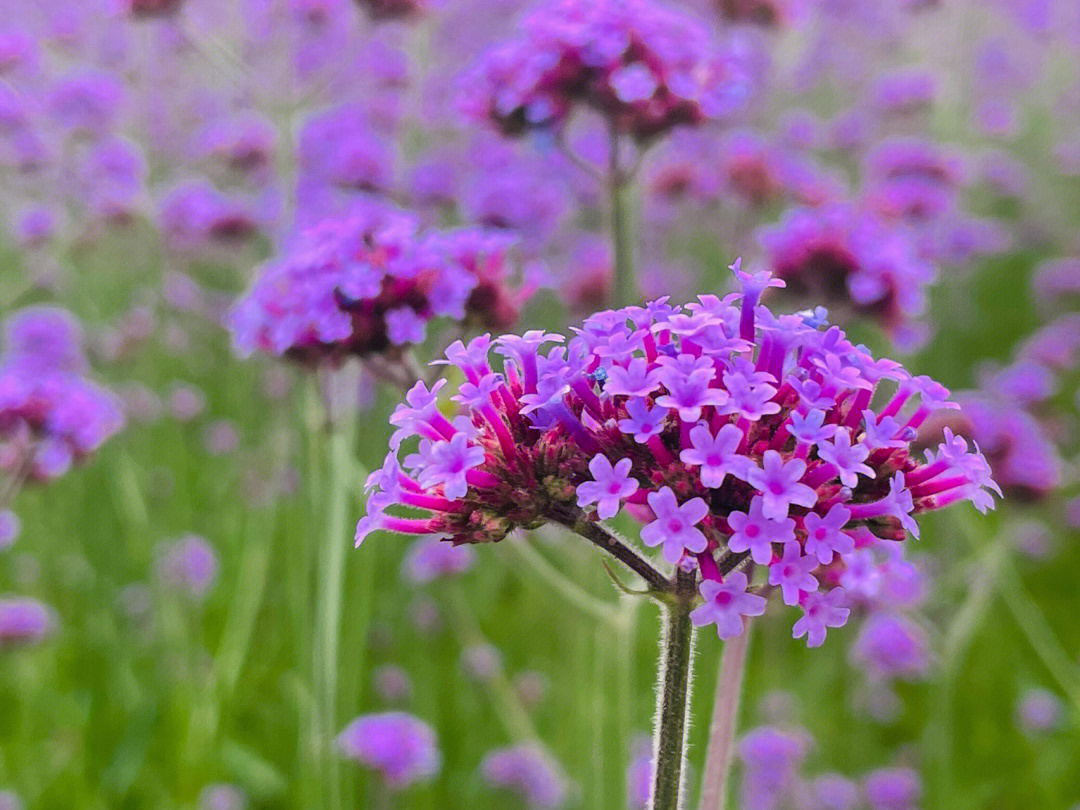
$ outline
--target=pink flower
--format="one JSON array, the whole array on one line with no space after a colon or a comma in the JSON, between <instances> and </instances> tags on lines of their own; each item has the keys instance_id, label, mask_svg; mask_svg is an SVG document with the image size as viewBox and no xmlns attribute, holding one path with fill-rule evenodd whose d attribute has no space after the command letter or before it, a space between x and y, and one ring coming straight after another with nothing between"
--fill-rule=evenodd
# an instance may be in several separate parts
<instances>
[{"instance_id":1,"label":"pink flower","mask_svg":"<svg viewBox=\"0 0 1080 810\"><path fill-rule=\"evenodd\" d=\"M578 505L582 507L596 502L598 515L602 519L612 518L618 513L622 501L634 494L639 488L638 482L628 476L632 463L630 459L621 459L613 466L606 456L599 454L589 462L589 469L595 479L591 482L583 482L577 487Z\"/></svg>"},{"instance_id":2,"label":"pink flower","mask_svg":"<svg viewBox=\"0 0 1080 810\"><path fill-rule=\"evenodd\" d=\"M664 487L657 492L650 493L646 499L655 516L655 520L644 527L641 532L642 542L647 546L654 547L662 544L664 557L670 564L677 564L686 552L702 552L707 548L707 542L703 533L695 527L708 513L708 506L702 498L695 498L680 505L670 487Z\"/></svg>"},{"instance_id":3,"label":"pink flower","mask_svg":"<svg viewBox=\"0 0 1080 810\"><path fill-rule=\"evenodd\" d=\"M741 635L744 629L743 616L758 616L764 613L766 606L766 599L758 595L747 593L748 580L743 572L737 571L729 574L724 581L706 580L701 583L700 591L705 603L691 612L691 619L694 625L699 627L715 623L719 639L726 640Z\"/></svg>"}]
</instances>

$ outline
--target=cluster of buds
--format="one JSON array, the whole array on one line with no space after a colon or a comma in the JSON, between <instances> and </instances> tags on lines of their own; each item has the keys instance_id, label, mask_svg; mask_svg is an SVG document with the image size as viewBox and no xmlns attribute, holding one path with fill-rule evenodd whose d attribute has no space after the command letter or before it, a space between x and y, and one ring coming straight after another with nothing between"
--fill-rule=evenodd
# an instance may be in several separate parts
<instances>
[{"instance_id":1,"label":"cluster of buds","mask_svg":"<svg viewBox=\"0 0 1080 810\"><path fill-rule=\"evenodd\" d=\"M609 120L616 131L645 142L681 125L693 125L729 115L748 99L751 82L745 60L734 52L717 47L700 21L651 0L599 0L585 4L574 0L561 0L541 6L525 19L518 35L487 52L466 78L463 107L477 119L492 121L504 135L518 135L535 128L559 128L579 106L590 107Z\"/></svg>"},{"instance_id":2,"label":"cluster of buds","mask_svg":"<svg viewBox=\"0 0 1080 810\"><path fill-rule=\"evenodd\" d=\"M530 282L512 286L511 259L513 240L509 235L474 229L420 232L414 219L405 213L372 206L344 218L328 220L301 233L283 255L260 269L247 293L235 304L229 319L236 347L245 355L260 350L308 364L337 363L349 356L365 358L375 354L392 353L425 340L427 323L437 317L491 329L506 329L516 321L521 306L536 286Z\"/></svg>"},{"instance_id":3,"label":"cluster of buds","mask_svg":"<svg viewBox=\"0 0 1080 810\"><path fill-rule=\"evenodd\" d=\"M759 302L765 289L784 285L766 272L747 274L735 266L743 291L724 297L704 296L682 308L660 301L594 314L570 338L538 331L455 343L446 351L446 361L462 380L451 399L459 411L448 416L439 400L449 383L417 384L390 417L396 429L384 466L369 478L368 514L357 525L357 544L374 530L440 537L456 544L500 541L511 531L551 522L566 526L617 557L657 591L671 591L673 581L601 523L625 512L642 524L640 538L680 572L674 582L693 580L704 603L692 614L697 625L715 624L722 639L741 634L745 616L763 613L768 590L779 589L784 603L803 609L793 633L815 647L823 642L827 628L844 624L849 611L847 589L857 587L879 544L893 544L919 532L915 514L969 499L982 511L993 506L994 483L983 455L953 434L920 461L910 447L920 425L935 411L952 407L945 388L929 378L911 375L896 362L876 358L815 315L775 315ZM768 570L757 583L754 566Z\"/></svg>"}]
</instances>

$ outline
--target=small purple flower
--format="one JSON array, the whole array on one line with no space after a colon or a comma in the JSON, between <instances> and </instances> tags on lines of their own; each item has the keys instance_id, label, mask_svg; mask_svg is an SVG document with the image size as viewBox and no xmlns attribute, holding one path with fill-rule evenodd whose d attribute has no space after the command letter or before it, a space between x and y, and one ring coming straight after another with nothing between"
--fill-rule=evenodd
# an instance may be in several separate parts
<instances>
[{"instance_id":1,"label":"small purple flower","mask_svg":"<svg viewBox=\"0 0 1080 810\"><path fill-rule=\"evenodd\" d=\"M397 703L408 699L412 692L412 683L407 673L400 667L388 664L378 667L373 674L375 689L381 700L388 703Z\"/></svg>"},{"instance_id":2,"label":"small purple flower","mask_svg":"<svg viewBox=\"0 0 1080 810\"><path fill-rule=\"evenodd\" d=\"M626 778L626 791L628 799L628 804L631 810L646 810L651 796L654 773L652 743L649 737L643 735L638 738L633 747L633 757L627 769Z\"/></svg>"},{"instance_id":3,"label":"small purple flower","mask_svg":"<svg viewBox=\"0 0 1080 810\"><path fill-rule=\"evenodd\" d=\"M489 681L501 672L503 668L503 662L501 654L495 646L485 643L478 643L470 646L462 651L461 662L464 670L473 679L483 682Z\"/></svg>"},{"instance_id":4,"label":"small purple flower","mask_svg":"<svg viewBox=\"0 0 1080 810\"><path fill-rule=\"evenodd\" d=\"M467 472L485 462L485 454L483 448L470 444L466 433L457 433L450 440L437 442L432 447L420 480L421 485L429 487L442 484L445 496L452 499L464 496L468 488Z\"/></svg>"},{"instance_id":5,"label":"small purple flower","mask_svg":"<svg viewBox=\"0 0 1080 810\"><path fill-rule=\"evenodd\" d=\"M762 459L763 467L759 468L755 466L749 469L746 480L762 493L762 513L766 518L782 520L787 517L791 504L811 507L816 503L817 495L813 489L799 482L806 470L806 463L800 459L792 459L786 462L776 450L767 450Z\"/></svg>"},{"instance_id":6,"label":"small purple flower","mask_svg":"<svg viewBox=\"0 0 1080 810\"><path fill-rule=\"evenodd\" d=\"M867 459L870 451L864 444L852 444L850 431L846 428L838 428L832 442L825 442L818 445L817 449L819 458L828 463L832 464L837 470L841 483L846 486L854 488L858 485L858 473L871 478L875 476L873 469L863 462Z\"/></svg>"},{"instance_id":7,"label":"small purple flower","mask_svg":"<svg viewBox=\"0 0 1080 810\"><path fill-rule=\"evenodd\" d=\"M230 419L217 419L208 424L203 435L203 442L209 454L215 456L226 455L236 450L239 445L240 438L237 427Z\"/></svg>"},{"instance_id":8,"label":"small purple flower","mask_svg":"<svg viewBox=\"0 0 1080 810\"><path fill-rule=\"evenodd\" d=\"M638 398L632 398L627 401L626 407L628 418L618 420L618 426L621 432L634 434L635 441L642 444L646 443L650 437L660 434L667 416L667 409L662 407L650 408L646 400Z\"/></svg>"},{"instance_id":9,"label":"small purple flower","mask_svg":"<svg viewBox=\"0 0 1080 810\"><path fill-rule=\"evenodd\" d=\"M694 422L701 418L701 412L704 407L723 405L727 400L727 392L709 386L712 373L704 371L694 371L690 373L668 374L664 382L669 392L657 398L656 405L676 410L681 420L685 422Z\"/></svg>"},{"instance_id":10,"label":"small purple flower","mask_svg":"<svg viewBox=\"0 0 1080 810\"><path fill-rule=\"evenodd\" d=\"M835 774L828 774L817 777L809 786L811 797L809 807L813 810L855 810L859 803L859 792L857 784L846 778Z\"/></svg>"},{"instance_id":11,"label":"small purple flower","mask_svg":"<svg viewBox=\"0 0 1080 810\"><path fill-rule=\"evenodd\" d=\"M202 537L195 535L189 535L170 544L163 549L158 561L158 572L163 581L172 587L185 592L197 599L201 599L216 581L218 570L218 559L213 547Z\"/></svg>"},{"instance_id":12,"label":"small purple flower","mask_svg":"<svg viewBox=\"0 0 1080 810\"><path fill-rule=\"evenodd\" d=\"M0 511L0 551L6 550L12 547L18 537L20 530L20 521L16 513L8 509L4 509Z\"/></svg>"},{"instance_id":13,"label":"small purple flower","mask_svg":"<svg viewBox=\"0 0 1080 810\"><path fill-rule=\"evenodd\" d=\"M19 645L39 643L54 632L56 625L56 620L52 609L38 601L30 598L5 597L0 599L0 650L10 645Z\"/></svg>"},{"instance_id":14,"label":"small purple flower","mask_svg":"<svg viewBox=\"0 0 1080 810\"><path fill-rule=\"evenodd\" d=\"M1016 714L1018 724L1028 734L1039 734L1048 732L1053 730L1060 724L1063 713L1062 702L1053 693L1044 689L1034 688L1026 691L1017 705Z\"/></svg>"},{"instance_id":15,"label":"small purple flower","mask_svg":"<svg viewBox=\"0 0 1080 810\"><path fill-rule=\"evenodd\" d=\"M412 545L407 555L403 568L410 581L416 584L425 584L438 579L460 575L471 568L475 559L474 550L466 546L456 546L435 538L421 538Z\"/></svg>"},{"instance_id":16,"label":"small purple flower","mask_svg":"<svg viewBox=\"0 0 1080 810\"><path fill-rule=\"evenodd\" d=\"M847 555L854 551L854 539L841 529L850 521L851 511L840 504L834 504L824 517L814 512L808 513L803 520L806 533L804 548L807 554L816 556L821 564L826 565L832 562L834 554Z\"/></svg>"},{"instance_id":17,"label":"small purple flower","mask_svg":"<svg viewBox=\"0 0 1080 810\"><path fill-rule=\"evenodd\" d=\"M924 676L930 664L929 642L923 629L915 622L905 616L885 611L875 611L861 628L852 648L852 660L869 672L870 676L877 679L898 678L912 680Z\"/></svg>"},{"instance_id":18,"label":"small purple flower","mask_svg":"<svg viewBox=\"0 0 1080 810\"><path fill-rule=\"evenodd\" d=\"M0 790L0 810L24 810L24 804L17 795L13 792L5 790Z\"/></svg>"},{"instance_id":19,"label":"small purple flower","mask_svg":"<svg viewBox=\"0 0 1080 810\"><path fill-rule=\"evenodd\" d=\"M750 464L746 456L737 452L743 440L743 432L737 427L730 423L723 426L714 436L706 425L699 425L691 429L690 436L692 447L681 451L680 458L684 463L700 467L701 483L710 488L719 488L728 474L746 481Z\"/></svg>"},{"instance_id":20,"label":"small purple flower","mask_svg":"<svg viewBox=\"0 0 1080 810\"><path fill-rule=\"evenodd\" d=\"M784 603L793 606L799 604L803 595L817 592L818 582L812 573L819 563L814 557L803 556L798 543L790 542L785 545L783 557L769 565L769 585L780 586Z\"/></svg>"},{"instance_id":21,"label":"small purple flower","mask_svg":"<svg viewBox=\"0 0 1080 810\"><path fill-rule=\"evenodd\" d=\"M613 72L610 78L610 82L617 98L624 103L630 103L646 101L656 93L658 82L654 75L644 64L634 63Z\"/></svg>"},{"instance_id":22,"label":"small purple flower","mask_svg":"<svg viewBox=\"0 0 1080 810\"><path fill-rule=\"evenodd\" d=\"M569 788L560 768L545 750L534 744L525 744L512 747L494 750L485 756L479 768L485 781L494 788L514 791L522 796L530 807L555 809L563 806L568 798Z\"/></svg>"},{"instance_id":23,"label":"small purple flower","mask_svg":"<svg viewBox=\"0 0 1080 810\"><path fill-rule=\"evenodd\" d=\"M620 394L635 398L646 397L653 393L660 385L661 371L655 368L650 369L647 360L643 358L633 358L624 369L622 366L613 366L607 370L607 379L604 385L605 390L612 395Z\"/></svg>"},{"instance_id":24,"label":"small purple flower","mask_svg":"<svg viewBox=\"0 0 1080 810\"><path fill-rule=\"evenodd\" d=\"M599 519L608 519L614 517L619 511L622 501L633 495L639 488L639 483L628 476L633 462L627 458L621 459L614 465L602 454L598 454L589 462L589 468L594 480L583 482L577 486L577 501L579 506L585 506L596 503Z\"/></svg>"},{"instance_id":25,"label":"small purple flower","mask_svg":"<svg viewBox=\"0 0 1080 810\"><path fill-rule=\"evenodd\" d=\"M206 786L199 794L198 805L199 810L244 810L248 807L247 795L236 785L220 783Z\"/></svg>"},{"instance_id":26,"label":"small purple flower","mask_svg":"<svg viewBox=\"0 0 1080 810\"><path fill-rule=\"evenodd\" d=\"M795 539L795 520L786 517L781 520L772 520L763 514L764 499L760 496L755 496L751 502L748 513L732 512L727 518L732 531L727 548L736 553L750 552L754 562L760 565L767 565L773 560L773 543L787 543Z\"/></svg>"},{"instance_id":27,"label":"small purple flower","mask_svg":"<svg viewBox=\"0 0 1080 810\"><path fill-rule=\"evenodd\" d=\"M741 635L745 627L744 616L758 616L764 613L766 606L766 599L756 594L747 593L748 581L746 575L740 570L729 574L722 583L712 580L705 580L701 583L700 592L706 602L691 613L691 620L697 628L711 623L716 625L719 638L725 640Z\"/></svg>"},{"instance_id":28,"label":"small purple flower","mask_svg":"<svg viewBox=\"0 0 1080 810\"><path fill-rule=\"evenodd\" d=\"M403 789L415 783L428 780L438 772L440 765L440 755L434 731L425 723L414 716L400 712L361 715L352 721L337 738L337 745L344 756L378 772L392 789Z\"/></svg>"},{"instance_id":29,"label":"small purple flower","mask_svg":"<svg viewBox=\"0 0 1080 810\"><path fill-rule=\"evenodd\" d=\"M418 344L423 342L426 332L426 319L418 315L415 310L407 306L403 306L394 309L388 310L385 315L387 334L389 341L395 345Z\"/></svg>"},{"instance_id":30,"label":"small purple flower","mask_svg":"<svg viewBox=\"0 0 1080 810\"><path fill-rule=\"evenodd\" d=\"M185 384L176 384L170 393L168 399L168 407L174 419L179 422L190 422L203 412L206 402L206 398L202 391L193 386Z\"/></svg>"},{"instance_id":31,"label":"small purple flower","mask_svg":"<svg viewBox=\"0 0 1080 810\"><path fill-rule=\"evenodd\" d=\"M800 443L811 447L826 442L834 436L837 430L837 426L832 424L825 424L825 412L817 408L811 408L804 414L796 412L792 414L788 428L788 432Z\"/></svg>"},{"instance_id":32,"label":"small purple flower","mask_svg":"<svg viewBox=\"0 0 1080 810\"><path fill-rule=\"evenodd\" d=\"M835 589L825 593L817 591L805 595L802 600L803 616L796 621L793 627L793 637L797 639L807 636L807 647L818 647L824 642L828 627L836 628L845 625L851 610L845 606L847 596L842 589Z\"/></svg>"},{"instance_id":33,"label":"small purple flower","mask_svg":"<svg viewBox=\"0 0 1080 810\"><path fill-rule=\"evenodd\" d=\"M696 526L708 513L708 506L702 498L695 498L680 506L670 487L665 486L656 492L649 493L647 501L655 516L653 521L641 529L641 540L648 547L663 545L663 556L670 564L677 564L686 552L702 552L707 548L706 536Z\"/></svg>"},{"instance_id":34,"label":"small purple flower","mask_svg":"<svg viewBox=\"0 0 1080 810\"><path fill-rule=\"evenodd\" d=\"M916 810L922 791L921 780L916 772L907 768L883 768L868 774L863 781L863 792L870 810Z\"/></svg>"}]
</instances>

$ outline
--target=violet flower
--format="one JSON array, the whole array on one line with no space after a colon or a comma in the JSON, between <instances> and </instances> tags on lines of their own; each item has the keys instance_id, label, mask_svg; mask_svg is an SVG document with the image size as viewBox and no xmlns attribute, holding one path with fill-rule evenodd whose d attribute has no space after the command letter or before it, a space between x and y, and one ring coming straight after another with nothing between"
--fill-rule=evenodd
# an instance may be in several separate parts
<instances>
[{"instance_id":1,"label":"violet flower","mask_svg":"<svg viewBox=\"0 0 1080 810\"><path fill-rule=\"evenodd\" d=\"M41 642L56 630L56 617L51 608L34 599L14 597L1 597L0 602L0 650L10 646L30 645Z\"/></svg>"},{"instance_id":2,"label":"violet flower","mask_svg":"<svg viewBox=\"0 0 1080 810\"><path fill-rule=\"evenodd\" d=\"M505 135L517 135L536 128L562 128L576 107L591 107L607 118L616 131L645 142L681 124L699 124L710 118L726 117L745 102L751 86L747 70L739 59L714 47L703 25L694 18L652 0L606 0L585 4L570 0L561 0L541 6L524 19L516 36L494 46L463 79L463 108L475 118L491 120Z\"/></svg>"},{"instance_id":3,"label":"violet flower","mask_svg":"<svg viewBox=\"0 0 1080 810\"><path fill-rule=\"evenodd\" d=\"M568 798L569 787L557 763L553 761L547 752L535 745L525 744L488 752L481 764L481 773L485 781L494 788L512 791L518 794L533 808L548 808L555 810L562 807Z\"/></svg>"},{"instance_id":4,"label":"violet flower","mask_svg":"<svg viewBox=\"0 0 1080 810\"><path fill-rule=\"evenodd\" d=\"M386 712L387 713L361 715L351 722L337 738L337 745L343 755L379 773L390 788L403 789L413 784L431 779L440 769L440 756L434 732L426 723L404 712Z\"/></svg>"}]
</instances>

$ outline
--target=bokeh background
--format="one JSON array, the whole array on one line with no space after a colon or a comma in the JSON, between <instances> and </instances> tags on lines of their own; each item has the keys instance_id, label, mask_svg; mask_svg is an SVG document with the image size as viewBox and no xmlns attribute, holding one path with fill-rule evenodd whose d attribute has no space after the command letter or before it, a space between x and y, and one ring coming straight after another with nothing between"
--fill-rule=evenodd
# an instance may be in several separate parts
<instances>
[{"instance_id":1,"label":"bokeh background","mask_svg":"<svg viewBox=\"0 0 1080 810\"><path fill-rule=\"evenodd\" d=\"M363 479L384 457L394 393L357 366L315 376L275 357L238 358L224 324L230 303L293 233L371 196L408 208L426 225L481 224L516 236L518 261L541 280L517 327L562 329L606 300L613 278L604 196L566 153L603 165L604 131L584 115L563 134L506 139L462 110L470 65L494 43L515 35L525 5L514 0L436 0L401 18L391 4L331 0L2 1L0 24L0 315L40 303L63 305L80 319L92 376L118 394L127 420L122 431L69 472L44 484L0 489L0 594L45 604L50 619L29 637L0 635L0 792L0 808L303 808L327 806L328 779L340 787L341 808L633 808L651 719L658 629L655 607L618 594L591 549L553 530L481 548L429 580L407 539L382 535L345 554L335 733L360 713L401 708L436 731L442 766L430 781L388 793L373 773L339 755L323 768L312 671L320 550L327 537L329 478L349 483L344 545L363 510ZM649 296L728 292L730 261L773 262L762 227L796 232L789 217L839 204L873 212L934 270L932 280L896 274L906 292L926 291L927 303L888 320L832 292L832 316L866 343L965 394L979 416L963 427L987 451L1007 498L986 518L964 509L929 517L884 597L815 651L792 639L788 614L755 622L740 730L761 728L773 770L797 785L772 807L827 807L823 779L835 773L855 784L860 808L1070 808L1080 803L1080 509L1075 470L1080 274L1080 7L1071 0L833 0L670 3L696 18L719 50L744 60L752 80L747 101L720 122L668 134L646 153L632 187L637 263ZM699 774L721 644L708 632L699 637L689 762ZM497 785L482 764L493 751L526 743L543 753L515 788ZM333 459L319 404L327 389L346 415L348 459ZM446 335L432 329L419 357L433 357ZM776 303L816 304L790 288ZM751 772L756 748L745 744L740 770Z\"/></svg>"}]
</instances>

